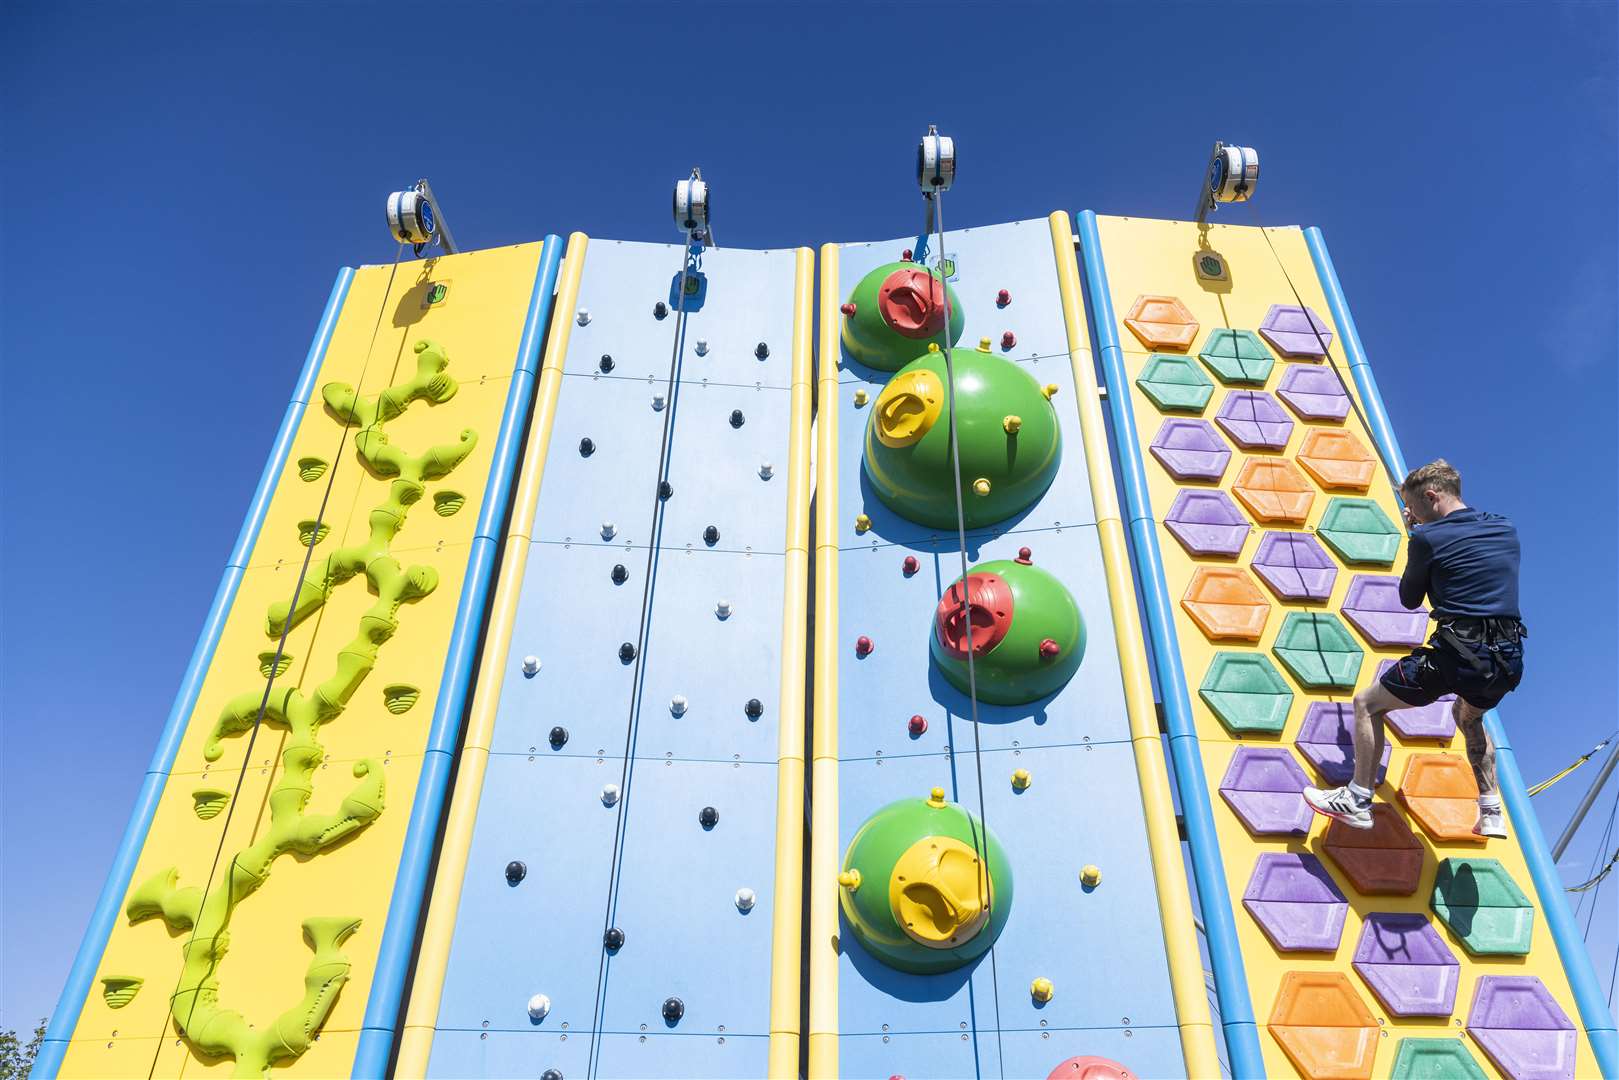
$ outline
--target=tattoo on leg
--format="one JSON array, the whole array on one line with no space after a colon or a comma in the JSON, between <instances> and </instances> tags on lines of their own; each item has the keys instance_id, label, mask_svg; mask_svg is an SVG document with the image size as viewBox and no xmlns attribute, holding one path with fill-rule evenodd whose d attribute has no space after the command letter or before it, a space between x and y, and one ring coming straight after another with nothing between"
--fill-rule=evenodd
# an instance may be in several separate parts
<instances>
[{"instance_id":1,"label":"tattoo on leg","mask_svg":"<svg viewBox=\"0 0 1619 1080\"><path fill-rule=\"evenodd\" d=\"M1453 715L1464 736L1466 749L1481 795L1493 794L1498 790L1495 763L1495 748L1483 723L1484 712L1470 705L1458 696L1453 705Z\"/></svg>"}]
</instances>

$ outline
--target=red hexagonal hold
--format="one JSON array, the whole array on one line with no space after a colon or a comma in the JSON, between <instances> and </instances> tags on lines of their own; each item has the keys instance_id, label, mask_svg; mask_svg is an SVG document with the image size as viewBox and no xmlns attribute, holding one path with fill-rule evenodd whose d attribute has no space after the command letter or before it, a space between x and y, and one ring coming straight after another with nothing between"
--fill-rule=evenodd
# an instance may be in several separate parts
<instances>
[{"instance_id":1,"label":"red hexagonal hold","mask_svg":"<svg viewBox=\"0 0 1619 1080\"><path fill-rule=\"evenodd\" d=\"M1372 808L1374 827L1370 830L1359 830L1334 820L1325 834L1323 850L1345 875L1357 892L1367 895L1414 895L1420 883L1425 855L1422 845L1394 807L1377 801Z\"/></svg>"}]
</instances>

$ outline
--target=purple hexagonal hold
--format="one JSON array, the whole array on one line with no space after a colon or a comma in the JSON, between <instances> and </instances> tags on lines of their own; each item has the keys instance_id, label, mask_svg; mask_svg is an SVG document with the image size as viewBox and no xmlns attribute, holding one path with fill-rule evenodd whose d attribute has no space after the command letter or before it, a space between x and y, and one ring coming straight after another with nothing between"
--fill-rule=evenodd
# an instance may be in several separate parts
<instances>
[{"instance_id":1,"label":"purple hexagonal hold","mask_svg":"<svg viewBox=\"0 0 1619 1080\"><path fill-rule=\"evenodd\" d=\"M1193 480L1220 481L1231 456L1231 451L1215 429L1205 420L1193 418L1170 418L1165 420L1149 447L1152 454L1177 481Z\"/></svg>"},{"instance_id":2,"label":"purple hexagonal hold","mask_svg":"<svg viewBox=\"0 0 1619 1080\"><path fill-rule=\"evenodd\" d=\"M1225 432L1244 449L1258 449L1279 450L1285 449L1294 425L1274 397L1264 391L1246 390L1234 390L1227 394L1216 415L1216 421Z\"/></svg>"},{"instance_id":3,"label":"purple hexagonal hold","mask_svg":"<svg viewBox=\"0 0 1619 1080\"><path fill-rule=\"evenodd\" d=\"M1254 555L1252 567L1271 590L1283 601L1325 601L1331 595L1339 567L1312 534L1300 532L1269 531L1264 535Z\"/></svg>"},{"instance_id":4,"label":"purple hexagonal hold","mask_svg":"<svg viewBox=\"0 0 1619 1080\"><path fill-rule=\"evenodd\" d=\"M1570 1080L1574 1075L1577 1039L1574 1025L1537 976L1486 975L1478 978L1467 1022L1467 1031L1504 1076L1512 1080Z\"/></svg>"},{"instance_id":5,"label":"purple hexagonal hold","mask_svg":"<svg viewBox=\"0 0 1619 1080\"><path fill-rule=\"evenodd\" d=\"M1195 556L1216 556L1235 557L1240 553L1249 532L1249 523L1234 502L1223 490L1187 490L1179 492L1164 519L1164 524L1189 553Z\"/></svg>"},{"instance_id":6,"label":"purple hexagonal hold","mask_svg":"<svg viewBox=\"0 0 1619 1080\"><path fill-rule=\"evenodd\" d=\"M1380 1002L1395 1016L1450 1016L1454 1009L1460 974L1460 962L1424 914L1379 912L1367 914L1352 965Z\"/></svg>"},{"instance_id":7,"label":"purple hexagonal hold","mask_svg":"<svg viewBox=\"0 0 1619 1080\"><path fill-rule=\"evenodd\" d=\"M1399 578L1387 575L1357 574L1352 580L1342 605L1342 613L1370 644L1380 647L1421 644L1425 639L1429 615L1428 608L1408 609L1401 603L1399 595Z\"/></svg>"},{"instance_id":8,"label":"purple hexagonal hold","mask_svg":"<svg viewBox=\"0 0 1619 1080\"><path fill-rule=\"evenodd\" d=\"M1455 694L1447 694L1426 706L1405 708L1389 712L1385 717L1401 739L1435 739L1449 741L1456 734L1456 724L1452 710ZM1381 661L1378 670L1379 679L1396 661L1391 659Z\"/></svg>"},{"instance_id":9,"label":"purple hexagonal hold","mask_svg":"<svg viewBox=\"0 0 1619 1080\"><path fill-rule=\"evenodd\" d=\"M1341 422L1345 419L1352 404L1335 371L1325 367L1288 365L1275 392L1300 419Z\"/></svg>"},{"instance_id":10,"label":"purple hexagonal hold","mask_svg":"<svg viewBox=\"0 0 1619 1080\"><path fill-rule=\"evenodd\" d=\"M1236 751L1220 784L1220 794L1252 835L1307 835L1313 818L1313 812L1303 800L1302 792L1309 779L1284 746L1259 747L1239 746Z\"/></svg>"},{"instance_id":11,"label":"purple hexagonal hold","mask_svg":"<svg viewBox=\"0 0 1619 1080\"><path fill-rule=\"evenodd\" d=\"M1346 899L1318 858L1308 853L1266 853L1260 855L1244 894L1243 903L1278 951L1335 951L1338 946L1348 910Z\"/></svg>"},{"instance_id":12,"label":"purple hexagonal hold","mask_svg":"<svg viewBox=\"0 0 1619 1080\"><path fill-rule=\"evenodd\" d=\"M1260 334L1285 357L1318 359L1328 355L1324 346L1330 345L1333 335L1319 315L1307 307L1280 304L1271 306L1260 328Z\"/></svg>"},{"instance_id":13,"label":"purple hexagonal hold","mask_svg":"<svg viewBox=\"0 0 1619 1080\"><path fill-rule=\"evenodd\" d=\"M1353 776L1354 766L1353 731L1355 724L1352 705L1348 702L1312 701L1308 707L1296 739L1297 748L1327 782L1335 785L1347 783ZM1386 739L1375 782L1381 784L1385 778L1391 755L1391 744Z\"/></svg>"}]
</instances>

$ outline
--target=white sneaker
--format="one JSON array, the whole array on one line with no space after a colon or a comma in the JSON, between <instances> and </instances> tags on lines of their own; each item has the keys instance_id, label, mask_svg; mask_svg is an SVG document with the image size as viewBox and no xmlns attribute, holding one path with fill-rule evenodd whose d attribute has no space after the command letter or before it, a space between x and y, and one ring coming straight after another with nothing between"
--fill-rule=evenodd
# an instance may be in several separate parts
<instances>
[{"instance_id":1,"label":"white sneaker","mask_svg":"<svg viewBox=\"0 0 1619 1080\"><path fill-rule=\"evenodd\" d=\"M1500 807L1486 807L1481 804L1478 819L1473 829L1473 833L1490 838L1501 839L1506 839L1508 835L1504 813Z\"/></svg>"},{"instance_id":2,"label":"white sneaker","mask_svg":"<svg viewBox=\"0 0 1619 1080\"><path fill-rule=\"evenodd\" d=\"M1308 805L1316 812L1342 822L1351 827L1362 830L1370 830L1374 826L1370 800L1363 803L1354 796L1346 786L1326 790L1307 786L1303 791L1303 796Z\"/></svg>"}]
</instances>

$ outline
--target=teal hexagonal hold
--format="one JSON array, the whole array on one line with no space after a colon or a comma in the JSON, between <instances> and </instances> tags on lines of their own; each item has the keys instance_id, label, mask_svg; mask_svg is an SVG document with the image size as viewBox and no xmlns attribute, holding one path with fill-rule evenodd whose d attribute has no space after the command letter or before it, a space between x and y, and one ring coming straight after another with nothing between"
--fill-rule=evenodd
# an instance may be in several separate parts
<instances>
[{"instance_id":1,"label":"teal hexagonal hold","mask_svg":"<svg viewBox=\"0 0 1619 1080\"><path fill-rule=\"evenodd\" d=\"M1258 733L1279 734L1284 728L1294 696L1284 679L1267 657L1260 653L1227 651L1216 653L1198 693L1228 731L1235 733Z\"/></svg>"},{"instance_id":2,"label":"teal hexagonal hold","mask_svg":"<svg viewBox=\"0 0 1619 1080\"><path fill-rule=\"evenodd\" d=\"M1363 651L1336 615L1320 612L1291 612L1287 616L1273 646L1276 656L1299 683L1309 689L1354 689L1363 657Z\"/></svg>"},{"instance_id":3,"label":"teal hexagonal hold","mask_svg":"<svg viewBox=\"0 0 1619 1080\"><path fill-rule=\"evenodd\" d=\"M1390 1080L1487 1080L1487 1076L1460 1039L1407 1037L1401 1040L1395 1061L1390 1073Z\"/></svg>"},{"instance_id":4,"label":"teal hexagonal hold","mask_svg":"<svg viewBox=\"0 0 1619 1080\"><path fill-rule=\"evenodd\" d=\"M1337 497L1331 500L1316 530L1319 538L1347 564L1391 566L1398 553L1402 532L1375 501L1368 498Z\"/></svg>"},{"instance_id":5,"label":"teal hexagonal hold","mask_svg":"<svg viewBox=\"0 0 1619 1080\"><path fill-rule=\"evenodd\" d=\"M1213 396L1214 384L1197 366L1190 357L1170 354L1152 354L1147 359L1135 384L1149 397L1160 411L1201 413Z\"/></svg>"},{"instance_id":6,"label":"teal hexagonal hold","mask_svg":"<svg viewBox=\"0 0 1619 1080\"><path fill-rule=\"evenodd\" d=\"M1204 364L1226 385L1241 385L1264 386L1271 372L1275 362L1262 340L1253 331L1223 328L1212 331L1199 355Z\"/></svg>"},{"instance_id":7,"label":"teal hexagonal hold","mask_svg":"<svg viewBox=\"0 0 1619 1080\"><path fill-rule=\"evenodd\" d=\"M1527 955L1530 951L1534 917L1533 904L1497 859L1478 857L1450 857L1440 861L1430 902L1437 915L1472 955Z\"/></svg>"}]
</instances>

